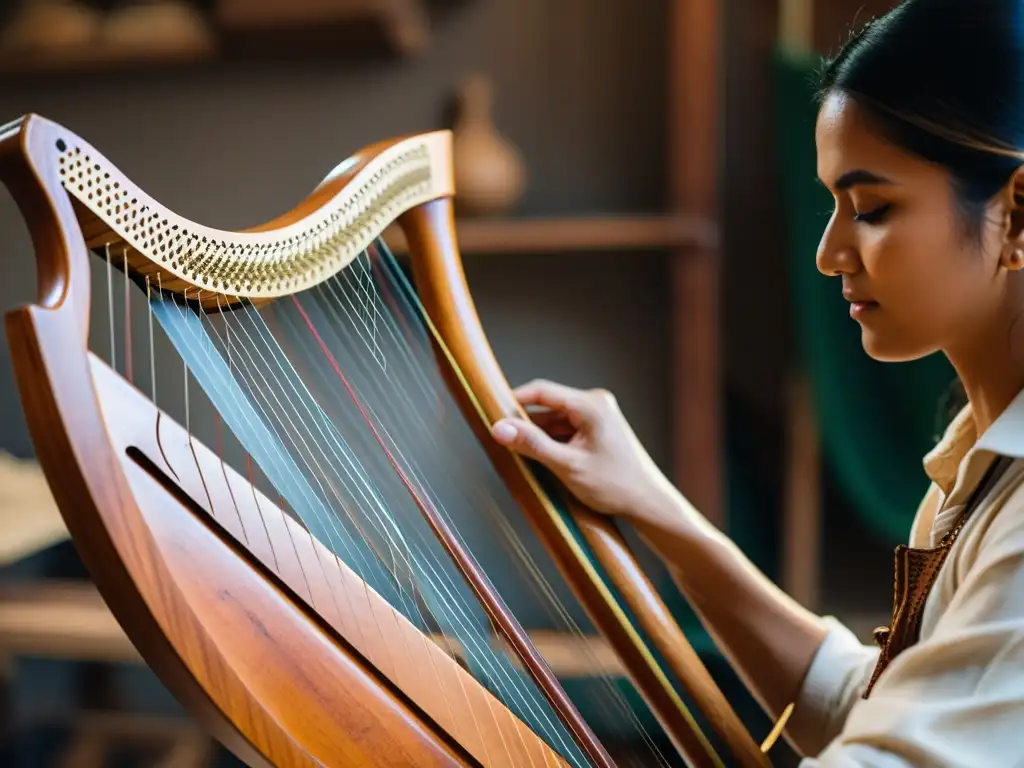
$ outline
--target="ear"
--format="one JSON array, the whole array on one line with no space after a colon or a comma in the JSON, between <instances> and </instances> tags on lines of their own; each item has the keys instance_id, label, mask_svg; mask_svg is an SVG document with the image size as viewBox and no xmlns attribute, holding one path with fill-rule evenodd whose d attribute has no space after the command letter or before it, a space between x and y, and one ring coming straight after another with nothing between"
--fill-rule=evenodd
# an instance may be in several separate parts
<instances>
[{"instance_id":1,"label":"ear","mask_svg":"<svg viewBox=\"0 0 1024 768\"><path fill-rule=\"evenodd\" d=\"M1004 206L1004 226L1003 231L1004 241L1000 260L1002 266L1009 270L1016 271L1024 269L1024 166L1016 170L1005 188Z\"/></svg>"}]
</instances>

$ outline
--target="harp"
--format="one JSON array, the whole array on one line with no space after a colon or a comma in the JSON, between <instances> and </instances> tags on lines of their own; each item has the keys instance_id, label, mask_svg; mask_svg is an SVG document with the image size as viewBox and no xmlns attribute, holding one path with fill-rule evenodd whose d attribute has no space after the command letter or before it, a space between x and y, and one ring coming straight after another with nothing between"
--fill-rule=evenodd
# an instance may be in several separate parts
<instances>
[{"instance_id":1,"label":"harp","mask_svg":"<svg viewBox=\"0 0 1024 768\"><path fill-rule=\"evenodd\" d=\"M30 114L0 129L0 172L28 224L37 259L38 301L8 313L6 323L18 386L38 456L76 546L112 612L163 683L215 737L250 765L353 765L606 766L618 764L509 606L523 596L498 592L489 575L502 567L493 548L480 561L480 538L501 542L563 631L578 634L581 614L600 632L627 671L632 700L612 680L599 698L614 722L639 734L645 765L767 765L766 748L756 744L709 675L611 522L581 507L542 472L490 441L487 425L519 409L485 338L462 272L453 224L449 134L443 131L403 137L364 148L339 165L295 209L257 228L224 232L186 220L151 198L86 141L54 122ZM408 243L408 264L391 254L381 235L391 224L401 228ZM470 544L469 524L485 527ZM90 320L103 309L107 325Z\"/></svg>"}]
</instances>

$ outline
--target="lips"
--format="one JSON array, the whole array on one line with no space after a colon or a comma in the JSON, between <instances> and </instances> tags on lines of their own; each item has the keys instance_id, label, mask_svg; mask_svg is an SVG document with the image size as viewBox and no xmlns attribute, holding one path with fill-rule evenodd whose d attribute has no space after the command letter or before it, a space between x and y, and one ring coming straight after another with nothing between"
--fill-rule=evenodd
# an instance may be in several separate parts
<instances>
[{"instance_id":1,"label":"lips","mask_svg":"<svg viewBox=\"0 0 1024 768\"><path fill-rule=\"evenodd\" d=\"M851 301L850 306L850 316L855 319L861 319L873 314L874 310L879 306L877 302L871 301L860 302L858 301Z\"/></svg>"},{"instance_id":2,"label":"lips","mask_svg":"<svg viewBox=\"0 0 1024 768\"><path fill-rule=\"evenodd\" d=\"M842 292L843 298L852 304L860 305L865 307L877 305L878 302L867 296L848 290L843 290Z\"/></svg>"},{"instance_id":3,"label":"lips","mask_svg":"<svg viewBox=\"0 0 1024 768\"><path fill-rule=\"evenodd\" d=\"M871 298L845 290L842 293L844 299L851 303L866 304L878 303Z\"/></svg>"}]
</instances>

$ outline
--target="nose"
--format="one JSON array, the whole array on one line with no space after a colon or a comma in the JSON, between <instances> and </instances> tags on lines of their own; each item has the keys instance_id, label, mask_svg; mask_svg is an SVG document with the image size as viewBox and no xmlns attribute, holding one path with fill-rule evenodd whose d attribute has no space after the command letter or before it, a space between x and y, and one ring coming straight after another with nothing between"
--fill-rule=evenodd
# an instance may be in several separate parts
<instances>
[{"instance_id":1,"label":"nose","mask_svg":"<svg viewBox=\"0 0 1024 768\"><path fill-rule=\"evenodd\" d=\"M858 251L852 238L844 237L842 232L836 226L836 217L833 215L820 240L816 255L816 265L820 273L829 277L854 274L860 270L861 262Z\"/></svg>"}]
</instances>

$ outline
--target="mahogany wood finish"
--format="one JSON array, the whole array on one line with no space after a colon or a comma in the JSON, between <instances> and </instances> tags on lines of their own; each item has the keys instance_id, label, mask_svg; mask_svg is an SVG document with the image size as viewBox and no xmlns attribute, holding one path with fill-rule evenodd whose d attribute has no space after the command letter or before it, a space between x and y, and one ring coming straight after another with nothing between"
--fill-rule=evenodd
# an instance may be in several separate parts
<instances>
[{"instance_id":1,"label":"mahogany wood finish","mask_svg":"<svg viewBox=\"0 0 1024 768\"><path fill-rule=\"evenodd\" d=\"M28 221L38 261L39 303L8 313L7 327L19 388L39 458L67 526L100 591L140 653L180 700L228 747L252 765L512 765L558 763L557 755L491 695L294 522L87 350L90 249L115 233L70 200L58 172L52 148L71 132L32 115L0 129L0 173ZM442 178L436 197L400 216L420 293L469 389L454 381L451 389L512 493L526 512L568 581L679 749L696 766L721 765L642 639L561 520L528 465L489 438L486 423L520 411L490 349L465 283L455 238L451 198ZM574 505L571 512L604 571L742 766L767 763L679 630L610 520ZM492 609L491 615L596 765L612 764L570 703L567 709L541 658L512 618ZM359 153L291 212L248 232L272 231L312 216L376 153L391 145L384 141ZM484 414L474 411L468 392L478 399ZM472 714L491 712L485 723Z\"/></svg>"},{"instance_id":2,"label":"mahogany wood finish","mask_svg":"<svg viewBox=\"0 0 1024 768\"><path fill-rule=\"evenodd\" d=\"M223 531L195 513L207 504L234 509L238 524L254 533L275 522L273 503L239 491L244 482L222 468L196 440L181 439L181 430L135 389L88 354L85 345L88 311L88 255L67 196L63 194L43 153L58 137L48 124L28 122L9 128L0 147L0 171L23 209L40 257L39 304L9 313L7 325L22 398L42 465L71 534L105 599L148 663L211 732L251 765L510 765L559 762L555 755L447 656L406 623L335 560L320 581L299 563L297 551L315 552L306 562L331 560L305 535L286 527L293 550L255 541L253 563L225 544ZM451 696L439 696L422 670L435 668L445 691L470 691L457 708ZM168 456L162 485L148 465L132 459L129 446L158 467ZM330 617L333 598L357 613ZM471 710L495 713L473 731ZM445 732L412 698L426 705L452 732ZM177 493L169 494L166 471L178 478ZM381 674L400 680L401 688L388 682ZM387 641L368 635L374 627ZM271 579L271 561L281 572ZM230 477L236 493L226 494ZM199 478L200 459L208 466Z\"/></svg>"},{"instance_id":3,"label":"mahogany wood finish","mask_svg":"<svg viewBox=\"0 0 1024 768\"><path fill-rule=\"evenodd\" d=\"M492 460L599 630L623 659L631 677L677 748L695 765L713 765L707 741L688 719L673 688L626 619L612 609L612 600L602 591L600 579L588 572L588 563L570 547L571 535L560 527L543 502L544 495L522 460L493 442L461 386L450 386ZM454 207L450 198L442 198L414 208L398 220L412 249L421 256L412 263L418 293L490 424L510 416L525 416L487 342L466 283L455 235ZM719 690L611 520L572 501L569 509L596 557L633 612L671 664L671 668L743 766L764 766L767 760Z\"/></svg>"},{"instance_id":4,"label":"mahogany wood finish","mask_svg":"<svg viewBox=\"0 0 1024 768\"><path fill-rule=\"evenodd\" d=\"M6 323L20 394L41 465L81 556L106 601L149 665L198 720L241 759L254 766L316 766L473 765L471 755L405 699L383 683L370 665L342 643L332 641L288 594L232 551L187 505L165 491L149 473L116 451L105 421L86 346L89 298L88 253L69 201L45 153L58 137L48 124L29 120L5 128L0 138L0 172L27 220L39 263L39 303L9 312Z\"/></svg>"},{"instance_id":5,"label":"mahogany wood finish","mask_svg":"<svg viewBox=\"0 0 1024 768\"><path fill-rule=\"evenodd\" d=\"M154 480L166 490L188 500L181 513L196 515L239 556L250 561L260 573L290 597L330 639L347 647L371 665L397 691L436 722L475 759L486 765L538 765L561 760L455 661L370 588L357 575L289 515L181 427L155 407L152 402L96 357L90 355L93 379L110 438L131 482L146 483L135 490L138 497L164 496L150 484ZM236 667L253 667L253 675L263 675L244 642L229 645ZM188 524L169 518L151 524L179 529ZM211 574L198 583L219 584L219 575ZM246 681L251 690L259 690L258 681ZM163 535L157 538L161 548L168 543ZM183 552L190 561L195 555ZM276 635L277 627L267 626Z\"/></svg>"}]
</instances>

